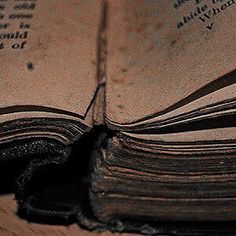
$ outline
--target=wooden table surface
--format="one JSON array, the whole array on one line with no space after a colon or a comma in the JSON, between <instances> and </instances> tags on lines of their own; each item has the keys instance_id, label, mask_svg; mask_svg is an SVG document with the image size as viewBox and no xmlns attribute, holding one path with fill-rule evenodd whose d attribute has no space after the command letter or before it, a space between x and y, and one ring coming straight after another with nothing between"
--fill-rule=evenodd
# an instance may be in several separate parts
<instances>
[{"instance_id":1,"label":"wooden table surface","mask_svg":"<svg viewBox=\"0 0 236 236\"><path fill-rule=\"evenodd\" d=\"M0 236L32 236L36 235L43 236L47 235L48 236L112 236L116 235L116 236L120 235L125 236L134 236L134 234L113 234L109 232L100 233L100 234L96 233L92 233L85 230L80 229L76 224L68 226L59 226L45 225L30 223L25 220L19 218L16 214L17 206L13 194L0 195Z\"/></svg>"}]
</instances>

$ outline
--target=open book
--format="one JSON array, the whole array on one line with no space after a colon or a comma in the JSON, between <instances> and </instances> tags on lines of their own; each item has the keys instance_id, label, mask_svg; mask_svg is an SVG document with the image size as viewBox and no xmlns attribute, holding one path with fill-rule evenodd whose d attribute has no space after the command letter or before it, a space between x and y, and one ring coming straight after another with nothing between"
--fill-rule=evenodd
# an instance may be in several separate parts
<instances>
[{"instance_id":1,"label":"open book","mask_svg":"<svg viewBox=\"0 0 236 236\"><path fill-rule=\"evenodd\" d=\"M190 1L158 0L101 0L13 1L1 1L0 36L0 84L1 88L0 109L0 141L2 148L2 156L37 155L44 152L59 153L60 147L67 148L98 126L109 134L99 147L98 154L90 164L89 203L94 217L100 222L107 224L112 221L124 219L142 221L175 221L236 220L236 164L235 160L236 146L236 13L236 4L234 0L218 1L194 0Z\"/></svg>"}]
</instances>

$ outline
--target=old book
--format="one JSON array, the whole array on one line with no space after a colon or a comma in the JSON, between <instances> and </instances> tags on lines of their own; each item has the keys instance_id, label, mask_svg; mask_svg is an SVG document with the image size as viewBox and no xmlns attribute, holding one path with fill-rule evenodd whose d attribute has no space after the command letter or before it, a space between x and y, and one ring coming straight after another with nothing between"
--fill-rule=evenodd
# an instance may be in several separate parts
<instances>
[{"instance_id":1,"label":"old book","mask_svg":"<svg viewBox=\"0 0 236 236\"><path fill-rule=\"evenodd\" d=\"M189 221L193 222L212 221L236 221L235 175L236 127L235 113L236 109L236 19L235 10L236 4L235 0L217 1L194 0L190 1L132 0L98 0L84 1L80 0L36 1L8 1L0 2L0 45L1 71L0 130L1 158L4 162L22 157L26 157L25 169L17 179L17 197L20 208L29 217L48 217L52 219L63 219L67 221L79 221L90 229L105 227L115 230L127 230L151 234L163 233L155 222ZM86 179L85 189L81 191L76 182L64 184L61 170L67 165L67 171L82 168L66 164L73 155L83 159L89 167L82 176ZM48 185L45 176L51 172L57 173L53 184ZM72 193L70 197L61 197L65 192ZM81 182L82 177L78 174L77 179ZM187 236L191 229L186 229ZM48 194L53 189L54 194Z\"/></svg>"}]
</instances>

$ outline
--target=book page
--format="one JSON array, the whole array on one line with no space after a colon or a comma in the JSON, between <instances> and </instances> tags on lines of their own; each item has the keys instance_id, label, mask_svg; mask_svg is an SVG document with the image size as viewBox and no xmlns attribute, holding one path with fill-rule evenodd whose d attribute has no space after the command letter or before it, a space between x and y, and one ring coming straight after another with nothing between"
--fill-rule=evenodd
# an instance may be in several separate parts
<instances>
[{"instance_id":1,"label":"book page","mask_svg":"<svg viewBox=\"0 0 236 236\"><path fill-rule=\"evenodd\" d=\"M156 115L164 114L164 111L186 98L192 95L198 97L195 92L202 89L211 91L210 85L221 88L236 82L236 76L228 81L224 75L229 74L236 69L236 47L235 43L236 37L236 1L232 0L221 1L213 0L192 0L188 1L162 0L151 1L145 0L119 0L115 1L109 0L108 5L108 15L107 38L108 45L107 62L107 106L106 115L109 122L120 124L127 124Z\"/></svg>"},{"instance_id":2,"label":"book page","mask_svg":"<svg viewBox=\"0 0 236 236\"><path fill-rule=\"evenodd\" d=\"M80 116L84 116L90 105L97 89L96 67L97 59L97 37L101 18L102 6L102 1L98 0L83 1L81 0L72 0L68 1L62 0L53 1L39 0L18 1L10 0L0 1L0 86L1 90L0 99L0 109L4 109L5 113L20 111L23 106L25 112L27 109L36 111L40 107L41 112L45 107L69 112Z\"/></svg>"}]
</instances>

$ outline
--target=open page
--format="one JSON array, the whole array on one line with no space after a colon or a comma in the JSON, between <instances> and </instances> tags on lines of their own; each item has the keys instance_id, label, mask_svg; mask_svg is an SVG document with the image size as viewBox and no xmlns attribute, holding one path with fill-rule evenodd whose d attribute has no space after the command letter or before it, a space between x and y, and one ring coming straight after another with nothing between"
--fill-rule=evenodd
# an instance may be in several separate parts
<instances>
[{"instance_id":1,"label":"open page","mask_svg":"<svg viewBox=\"0 0 236 236\"><path fill-rule=\"evenodd\" d=\"M122 0L112 1L108 2L108 15L107 38L108 43L107 66L107 121L115 125L131 123L165 114L217 90L235 83L236 77L231 74L236 68L236 49L235 45L236 33L236 16L235 12L236 6L235 1L217 1L195 0L179 2L170 0L162 1ZM228 93L219 93L220 98L215 98L216 103L231 98ZM204 103L199 106L195 109L209 105L206 98ZM192 105L190 110L196 108ZM226 73L230 75L225 77Z\"/></svg>"},{"instance_id":2,"label":"open page","mask_svg":"<svg viewBox=\"0 0 236 236\"><path fill-rule=\"evenodd\" d=\"M85 115L94 96L97 88L96 68L97 58L97 38L101 17L102 5L102 1L98 0L85 1L79 0L72 0L68 2L63 0L53 1L16 1L10 0L8 1L1 1L0 8L0 85L1 89L0 102L0 109L3 113L20 112L21 110L28 111L44 111L48 108L52 109L56 112L62 113L66 111L81 117Z\"/></svg>"}]
</instances>

